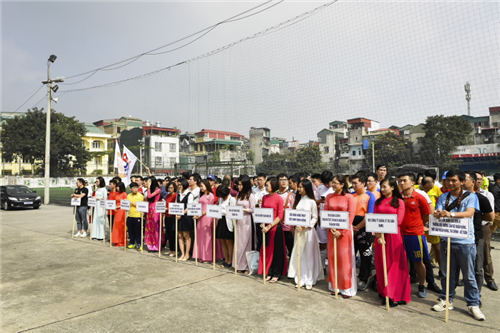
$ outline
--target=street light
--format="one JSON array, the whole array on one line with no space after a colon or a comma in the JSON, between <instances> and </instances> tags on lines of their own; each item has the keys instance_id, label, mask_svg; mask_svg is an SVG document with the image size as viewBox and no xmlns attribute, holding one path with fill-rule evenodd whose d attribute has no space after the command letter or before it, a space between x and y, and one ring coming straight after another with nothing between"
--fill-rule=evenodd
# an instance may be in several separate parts
<instances>
[{"instance_id":1,"label":"street light","mask_svg":"<svg viewBox=\"0 0 500 333\"><path fill-rule=\"evenodd\" d=\"M51 54L47 62L47 80L42 82L43 84L47 84L47 91L46 130L45 160L45 177L44 200L44 204L49 204L50 174L50 124L51 106L51 102L52 98L51 95L52 91L57 92L58 88L57 84L52 87L52 83L64 82L64 78L57 78L53 80L50 79L50 64L54 62L57 58L57 56ZM57 100L54 101L57 103Z\"/></svg>"}]
</instances>

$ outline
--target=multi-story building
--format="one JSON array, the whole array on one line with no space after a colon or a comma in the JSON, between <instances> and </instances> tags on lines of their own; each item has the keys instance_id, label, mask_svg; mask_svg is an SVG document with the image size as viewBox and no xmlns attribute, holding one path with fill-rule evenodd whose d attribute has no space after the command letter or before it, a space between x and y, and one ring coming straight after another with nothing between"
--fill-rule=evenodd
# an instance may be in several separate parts
<instances>
[{"instance_id":1,"label":"multi-story building","mask_svg":"<svg viewBox=\"0 0 500 333\"><path fill-rule=\"evenodd\" d=\"M254 164L259 164L263 161L263 157L269 154L270 148L270 141L271 137L270 133L270 129L264 127L260 128L250 127L250 149L254 155Z\"/></svg>"},{"instance_id":2,"label":"multi-story building","mask_svg":"<svg viewBox=\"0 0 500 333\"><path fill-rule=\"evenodd\" d=\"M93 124L91 123L84 123L87 131L86 135L82 137L83 143L86 149L90 152L92 156L91 160L87 162L87 166L86 170L88 175L107 175L110 173L109 166L109 156L108 152L113 150L108 150L108 142L111 138L111 135L105 133Z\"/></svg>"}]
</instances>

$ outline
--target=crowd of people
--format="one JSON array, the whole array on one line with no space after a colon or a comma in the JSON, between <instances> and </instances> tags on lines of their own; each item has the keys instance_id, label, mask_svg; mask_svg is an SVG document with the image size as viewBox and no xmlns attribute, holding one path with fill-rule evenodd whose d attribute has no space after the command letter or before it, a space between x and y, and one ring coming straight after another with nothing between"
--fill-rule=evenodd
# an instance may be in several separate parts
<instances>
[{"instance_id":1,"label":"crowd of people","mask_svg":"<svg viewBox=\"0 0 500 333\"><path fill-rule=\"evenodd\" d=\"M162 251L172 257L178 253L180 262L195 258L200 262L213 262L215 241L215 255L223 267L232 268L243 274L252 274L247 252L254 251L260 252L258 274L265 274L269 283L275 283L285 276L295 281L296 287L311 290L318 281L327 278L329 290L347 299L370 287L377 291L385 306L387 298L391 307L408 304L411 300L411 283L418 283L416 296L427 299L429 290L440 296L432 311L446 311L446 269L447 265L446 238L428 234L429 216L467 218L470 222L470 233L467 239L451 238L449 289L449 310L452 310L456 287L463 285L468 312L477 320L486 320L481 310L481 289L484 283L493 291L498 289L493 277L490 242L492 234L500 224L500 173L494 174L494 182L487 191L484 187L484 174L473 171L448 170L439 180L432 169L418 175L408 172L389 177L387 167L379 164L375 173L361 171L353 175L335 175L328 170L312 175L302 172L292 175L280 174L270 177L262 173L254 177L243 175L234 178L228 174L222 178L209 174L205 180L197 173L183 173L181 177L164 178L132 176L129 194L120 178L116 177L109 181L109 191L103 178L98 176L93 186L86 188L84 179L78 179L74 197L82 199L75 216L78 226L76 237L87 237L88 226L86 216L88 196L99 200L116 200L116 210L107 210L100 204L96 205L92 218L92 239L104 240L106 220L112 232L111 242L115 246L141 250ZM398 234L367 233L365 216L369 213L397 214ZM320 227L321 210L349 212L349 229L328 229ZM309 227L292 226L287 223L284 213L286 209L309 211L311 218ZM254 223L253 214L255 208L273 208L274 220L269 224ZM244 214L243 219L234 221L225 215L228 206L242 206ZM220 205L222 213L221 220L207 217L207 205ZM182 203L185 209L182 215L170 214L168 203ZM187 206L191 203L201 203L201 216L189 216ZM139 201L149 201L149 212L145 214L136 210ZM162 215L156 211L156 203L161 200L166 201L167 211ZM120 202L125 199L130 200L130 209L127 215ZM384 279L383 245L385 249L387 284ZM436 277L433 270L434 266L440 268ZM145 228L141 231L141 218L145 221ZM300 279L299 274L298 253L300 253ZM441 287L435 282L439 278Z\"/></svg>"}]
</instances>

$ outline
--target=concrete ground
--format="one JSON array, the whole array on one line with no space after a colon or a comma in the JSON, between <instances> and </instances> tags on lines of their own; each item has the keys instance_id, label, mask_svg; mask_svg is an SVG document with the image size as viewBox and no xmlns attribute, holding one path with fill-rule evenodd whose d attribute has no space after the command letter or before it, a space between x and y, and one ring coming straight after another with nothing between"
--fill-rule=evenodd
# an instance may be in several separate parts
<instances>
[{"instance_id":1,"label":"concrete ground","mask_svg":"<svg viewBox=\"0 0 500 333\"><path fill-rule=\"evenodd\" d=\"M404 332L409 331L498 332L500 325L498 293L483 287L482 298L486 321L478 322L467 314L463 296L463 287L458 287L454 310L450 311L450 323L444 323L444 313L431 312L431 308L438 296L430 291L428 299L418 299L414 284L412 302L386 311L374 291L362 291L355 298L335 300L327 290L326 282L322 281L311 291L297 291L286 277L276 285L269 284L263 285L261 277L235 275L233 271L218 267L214 272L209 264L196 264L192 261L177 263L169 257L160 258L150 253L141 254L135 250L125 252L121 249L104 246L102 242L71 238L72 208L48 205L36 210L1 211L1 332L138 332L216 332L239 331L266 332L345 331ZM500 242L492 242L494 265L500 269Z\"/></svg>"}]
</instances>

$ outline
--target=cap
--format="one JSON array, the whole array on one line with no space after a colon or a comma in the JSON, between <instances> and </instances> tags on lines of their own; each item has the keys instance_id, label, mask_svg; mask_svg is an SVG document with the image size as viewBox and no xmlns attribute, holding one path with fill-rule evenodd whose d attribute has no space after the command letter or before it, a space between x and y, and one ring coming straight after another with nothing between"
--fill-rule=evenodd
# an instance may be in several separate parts
<instances>
[{"instance_id":1,"label":"cap","mask_svg":"<svg viewBox=\"0 0 500 333\"><path fill-rule=\"evenodd\" d=\"M209 176L208 174L207 179L215 180L217 178L212 174L210 175Z\"/></svg>"}]
</instances>

